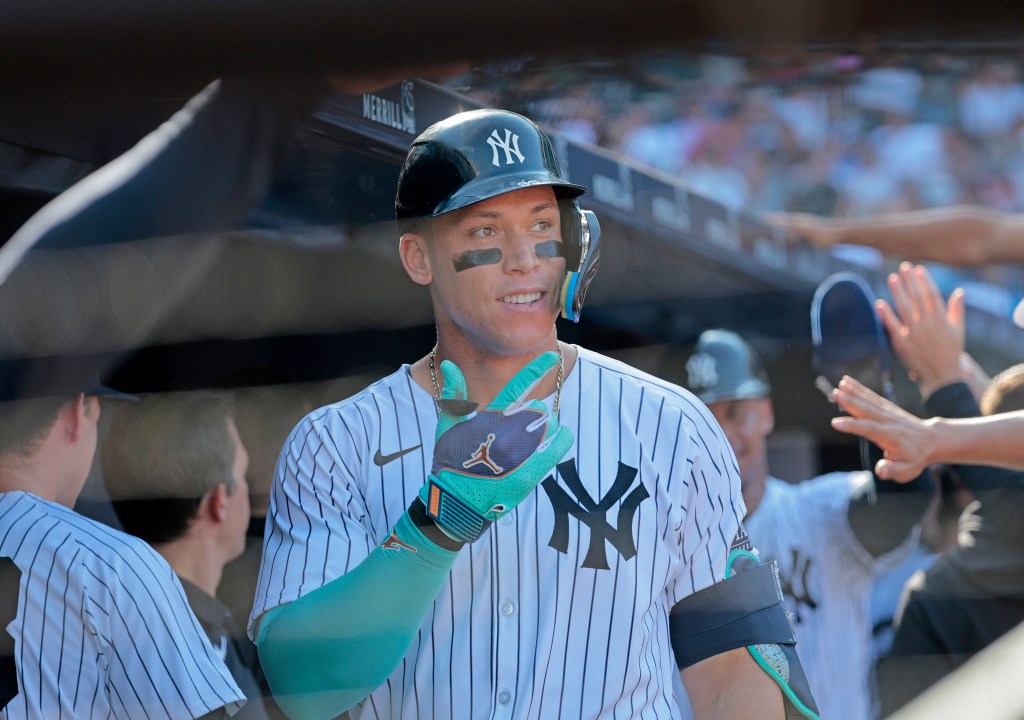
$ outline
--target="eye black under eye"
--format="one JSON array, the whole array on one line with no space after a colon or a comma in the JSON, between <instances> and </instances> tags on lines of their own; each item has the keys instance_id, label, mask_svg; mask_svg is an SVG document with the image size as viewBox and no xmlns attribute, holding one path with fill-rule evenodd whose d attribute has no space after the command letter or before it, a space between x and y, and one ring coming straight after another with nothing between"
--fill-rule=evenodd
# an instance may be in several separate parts
<instances>
[{"instance_id":1,"label":"eye black under eye","mask_svg":"<svg viewBox=\"0 0 1024 720\"><path fill-rule=\"evenodd\" d=\"M565 248L562 242L554 240L550 240L539 243L535 245L535 252L538 258L544 258L565 257Z\"/></svg>"},{"instance_id":2,"label":"eye black under eye","mask_svg":"<svg viewBox=\"0 0 1024 720\"><path fill-rule=\"evenodd\" d=\"M453 258L453 266L457 273L474 267L499 263L503 257L499 248L484 248L478 249L468 250L458 255Z\"/></svg>"}]
</instances>

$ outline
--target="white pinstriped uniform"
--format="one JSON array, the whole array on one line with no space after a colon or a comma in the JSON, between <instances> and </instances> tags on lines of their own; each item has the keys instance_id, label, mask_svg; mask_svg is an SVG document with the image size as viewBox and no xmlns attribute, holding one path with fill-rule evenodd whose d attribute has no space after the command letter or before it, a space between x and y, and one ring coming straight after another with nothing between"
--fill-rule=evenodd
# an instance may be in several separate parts
<instances>
[{"instance_id":1,"label":"white pinstriped uniform","mask_svg":"<svg viewBox=\"0 0 1024 720\"><path fill-rule=\"evenodd\" d=\"M869 609L870 592L878 575L904 560L916 544L916 530L897 548L879 558L873 558L858 541L848 521L847 514L852 488L871 479L868 472L839 472L795 484L768 477L765 494L753 513L743 522L763 561L777 560L788 609L794 613L798 640L797 651L817 701L822 720L867 720L870 716L870 697L867 673L871 655L872 631Z\"/></svg>"},{"instance_id":2,"label":"white pinstriped uniform","mask_svg":"<svg viewBox=\"0 0 1024 720\"><path fill-rule=\"evenodd\" d=\"M19 692L0 713L2 720L74 718L196 718L222 707L233 713L244 699L224 664L218 659L188 605L183 590L167 563L147 543L26 492L0 493L0 558L10 558L21 572L17 617L6 629L14 639Z\"/></svg>"},{"instance_id":3,"label":"white pinstriped uniform","mask_svg":"<svg viewBox=\"0 0 1024 720\"><path fill-rule=\"evenodd\" d=\"M686 391L584 349L565 381L559 421L573 430L575 443L553 478L463 551L407 655L385 683L351 713L360 718L678 718L680 713L672 692L672 673L677 672L669 640L668 611L680 598L723 578L727 554L745 513L734 456L708 409ZM413 381L406 366L351 398L311 413L295 428L279 460L253 617L325 584L360 563L410 505L429 471L437 416L433 398ZM556 514L554 498L582 500L576 475L590 498L574 507L597 509L585 521L567 512ZM629 540L601 541L599 537L625 525ZM373 459L377 452L386 456L415 448L380 467ZM590 524L600 528L595 551ZM359 658L338 658L338 662L359 662Z\"/></svg>"}]
</instances>

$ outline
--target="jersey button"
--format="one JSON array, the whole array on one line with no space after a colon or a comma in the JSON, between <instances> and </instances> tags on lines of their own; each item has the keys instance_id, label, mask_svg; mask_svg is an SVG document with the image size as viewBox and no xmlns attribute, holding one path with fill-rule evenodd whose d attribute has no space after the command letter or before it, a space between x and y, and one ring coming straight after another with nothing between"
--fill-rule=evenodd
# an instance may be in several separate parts
<instances>
[{"instance_id":1,"label":"jersey button","mask_svg":"<svg viewBox=\"0 0 1024 720\"><path fill-rule=\"evenodd\" d=\"M498 702L503 705L508 704L511 699L511 693L503 690L498 695Z\"/></svg>"},{"instance_id":2,"label":"jersey button","mask_svg":"<svg viewBox=\"0 0 1024 720\"><path fill-rule=\"evenodd\" d=\"M514 603L507 601L501 605L500 611L502 615L507 617L512 615L515 609Z\"/></svg>"},{"instance_id":3,"label":"jersey button","mask_svg":"<svg viewBox=\"0 0 1024 720\"><path fill-rule=\"evenodd\" d=\"M502 524L506 526L513 524L513 518L510 513L503 516L499 521Z\"/></svg>"}]
</instances>

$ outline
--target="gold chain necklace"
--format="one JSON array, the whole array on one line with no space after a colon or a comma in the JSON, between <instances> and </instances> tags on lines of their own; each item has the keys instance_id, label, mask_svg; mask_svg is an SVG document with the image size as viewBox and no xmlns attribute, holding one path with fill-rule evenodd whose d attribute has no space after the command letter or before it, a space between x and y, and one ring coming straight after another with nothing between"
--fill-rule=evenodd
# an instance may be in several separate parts
<instances>
[{"instance_id":1,"label":"gold chain necklace","mask_svg":"<svg viewBox=\"0 0 1024 720\"><path fill-rule=\"evenodd\" d=\"M560 407L560 398L564 377L564 358L560 343L556 342L556 351L558 355L558 360L556 380L555 397L553 405L553 413L557 418ZM441 395L436 366L436 357L437 343L430 352L429 359L429 365L435 398L440 399Z\"/></svg>"}]
</instances>

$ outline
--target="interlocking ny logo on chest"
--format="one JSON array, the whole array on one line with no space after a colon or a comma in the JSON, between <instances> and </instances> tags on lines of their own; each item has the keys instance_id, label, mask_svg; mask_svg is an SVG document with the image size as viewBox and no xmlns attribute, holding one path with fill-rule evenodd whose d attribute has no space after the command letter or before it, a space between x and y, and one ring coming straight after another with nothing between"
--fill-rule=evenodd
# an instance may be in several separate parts
<instances>
[{"instance_id":1,"label":"interlocking ny logo on chest","mask_svg":"<svg viewBox=\"0 0 1024 720\"><path fill-rule=\"evenodd\" d=\"M640 481L633 487L638 470L619 462L615 480L606 494L595 502L579 477L574 461L568 460L557 465L558 473L575 497L570 496L558 483L553 475L546 478L542 485L552 505L555 519L549 546L564 554L568 554L569 528L568 516L572 516L588 526L590 533L590 546L581 567L596 569L609 569L606 541L626 560L632 559L637 553L632 531L633 518L640 504L649 497L649 492ZM607 512L621 500L615 526L608 522Z\"/></svg>"}]
</instances>

